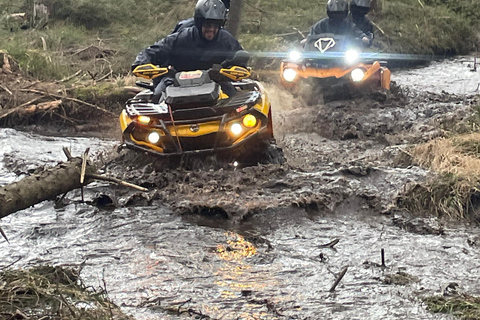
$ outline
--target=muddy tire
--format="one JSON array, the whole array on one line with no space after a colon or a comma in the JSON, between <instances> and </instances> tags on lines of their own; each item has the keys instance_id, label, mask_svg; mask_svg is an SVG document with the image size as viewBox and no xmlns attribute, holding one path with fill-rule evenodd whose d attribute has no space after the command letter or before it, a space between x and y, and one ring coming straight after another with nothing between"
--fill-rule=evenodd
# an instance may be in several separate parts
<instances>
[{"instance_id":1,"label":"muddy tire","mask_svg":"<svg viewBox=\"0 0 480 320\"><path fill-rule=\"evenodd\" d=\"M286 162L286 160L282 149L277 146L274 139L270 139L269 141L258 142L255 146L249 148L248 152L246 152L239 156L236 160L239 166L243 167L254 166L260 164L282 164Z\"/></svg>"}]
</instances>

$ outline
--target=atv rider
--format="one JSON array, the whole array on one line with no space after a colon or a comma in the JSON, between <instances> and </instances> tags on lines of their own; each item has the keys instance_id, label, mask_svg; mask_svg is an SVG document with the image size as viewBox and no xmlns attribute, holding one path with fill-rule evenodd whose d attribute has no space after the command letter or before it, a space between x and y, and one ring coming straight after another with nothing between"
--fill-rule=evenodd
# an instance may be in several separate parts
<instances>
[{"instance_id":1,"label":"atv rider","mask_svg":"<svg viewBox=\"0 0 480 320\"><path fill-rule=\"evenodd\" d=\"M315 35L325 33L331 33L341 35L349 35L355 38L360 39L365 46L370 46L371 44L370 38L363 32L352 22L347 19L348 15L348 4L346 0L328 0L326 8L328 17L325 18L319 21L311 28L310 35Z\"/></svg>"},{"instance_id":2,"label":"atv rider","mask_svg":"<svg viewBox=\"0 0 480 320\"><path fill-rule=\"evenodd\" d=\"M185 28L176 33L171 34L148 47L138 54L135 61L132 66L132 70L139 65L150 63L156 65L169 66L178 71L206 70L210 68L215 64L219 64L233 58L236 52L244 49L239 43L231 34L221 27L225 24L226 9L221 0L199 0L196 5L194 15L195 25L191 27ZM153 101L158 102L165 88L169 85L173 84L173 79L168 76L153 79L153 83L155 87L154 92ZM229 96L233 95L236 92L230 82L219 82L224 92Z\"/></svg>"},{"instance_id":3,"label":"atv rider","mask_svg":"<svg viewBox=\"0 0 480 320\"><path fill-rule=\"evenodd\" d=\"M370 38L372 43L374 37L374 28L373 24L366 16L370 10L370 6L371 0L352 0L350 4L350 12L353 23Z\"/></svg>"},{"instance_id":4,"label":"atv rider","mask_svg":"<svg viewBox=\"0 0 480 320\"><path fill-rule=\"evenodd\" d=\"M191 18L186 19L179 22L177 24L172 32L173 33L178 32L183 29L186 28L190 27L195 25L194 18L195 17L191 17ZM225 6L227 10L226 9L226 13L227 15L230 7L230 0L221 0Z\"/></svg>"}]
</instances>

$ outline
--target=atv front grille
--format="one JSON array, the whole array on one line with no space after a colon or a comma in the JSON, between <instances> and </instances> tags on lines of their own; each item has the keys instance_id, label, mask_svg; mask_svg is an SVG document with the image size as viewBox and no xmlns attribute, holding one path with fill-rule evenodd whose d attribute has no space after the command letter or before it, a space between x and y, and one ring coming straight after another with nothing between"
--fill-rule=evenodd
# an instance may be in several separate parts
<instances>
[{"instance_id":1,"label":"atv front grille","mask_svg":"<svg viewBox=\"0 0 480 320\"><path fill-rule=\"evenodd\" d=\"M126 105L126 110L129 116L138 116L142 115L147 116L152 116L159 115L168 114L168 106L164 104L159 104L147 102L140 102L138 103L131 103Z\"/></svg>"},{"instance_id":2,"label":"atv front grille","mask_svg":"<svg viewBox=\"0 0 480 320\"><path fill-rule=\"evenodd\" d=\"M229 138L225 132L218 132L198 137L188 137L190 138L181 137L179 138L181 145L182 151L199 151L215 149L217 147L223 147L228 146L228 142ZM177 150L176 146L174 146L178 144L176 137L172 137L172 139L164 144L166 152L171 152Z\"/></svg>"}]
</instances>

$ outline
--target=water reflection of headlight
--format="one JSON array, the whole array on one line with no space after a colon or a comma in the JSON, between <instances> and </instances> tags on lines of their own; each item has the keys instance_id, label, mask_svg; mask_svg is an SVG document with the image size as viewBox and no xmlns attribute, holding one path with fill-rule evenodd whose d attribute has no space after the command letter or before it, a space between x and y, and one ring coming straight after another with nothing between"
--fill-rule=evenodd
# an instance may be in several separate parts
<instances>
[{"instance_id":1,"label":"water reflection of headlight","mask_svg":"<svg viewBox=\"0 0 480 320\"><path fill-rule=\"evenodd\" d=\"M360 53L356 50L351 49L346 51L345 54L344 59L345 57L345 62L350 65L354 64L358 62L360 57L359 54Z\"/></svg>"},{"instance_id":2,"label":"water reflection of headlight","mask_svg":"<svg viewBox=\"0 0 480 320\"><path fill-rule=\"evenodd\" d=\"M288 68L283 71L283 77L285 81L289 82L293 82L295 79L297 75L297 72L295 70Z\"/></svg>"},{"instance_id":3,"label":"water reflection of headlight","mask_svg":"<svg viewBox=\"0 0 480 320\"><path fill-rule=\"evenodd\" d=\"M355 82L359 82L362 81L365 75L365 73L363 69L357 68L358 69L354 69L351 73L352 80Z\"/></svg>"},{"instance_id":4,"label":"water reflection of headlight","mask_svg":"<svg viewBox=\"0 0 480 320\"><path fill-rule=\"evenodd\" d=\"M154 144L158 143L160 139L160 135L156 132L151 132L148 136L147 138L150 143Z\"/></svg>"},{"instance_id":5,"label":"water reflection of headlight","mask_svg":"<svg viewBox=\"0 0 480 320\"><path fill-rule=\"evenodd\" d=\"M302 53L299 51L294 50L289 52L288 55L289 60L293 62L300 62L302 59Z\"/></svg>"}]
</instances>

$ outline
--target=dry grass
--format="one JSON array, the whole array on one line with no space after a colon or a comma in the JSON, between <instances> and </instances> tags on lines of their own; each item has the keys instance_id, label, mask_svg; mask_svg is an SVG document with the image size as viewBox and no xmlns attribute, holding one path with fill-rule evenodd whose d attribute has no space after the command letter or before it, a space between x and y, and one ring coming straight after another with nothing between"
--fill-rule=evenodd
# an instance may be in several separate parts
<instances>
[{"instance_id":1,"label":"dry grass","mask_svg":"<svg viewBox=\"0 0 480 320\"><path fill-rule=\"evenodd\" d=\"M450 138L444 138L432 141L426 144L417 146L413 149L412 154L415 163L422 166L428 167L437 172L443 174L452 174L456 176L467 180L478 181L480 177L480 133L472 133Z\"/></svg>"},{"instance_id":2,"label":"dry grass","mask_svg":"<svg viewBox=\"0 0 480 320\"><path fill-rule=\"evenodd\" d=\"M429 310L435 313L446 313L454 315L460 319L467 320L480 320L480 298L467 295L459 295L452 297L428 297L423 299L427 306Z\"/></svg>"},{"instance_id":3,"label":"dry grass","mask_svg":"<svg viewBox=\"0 0 480 320\"><path fill-rule=\"evenodd\" d=\"M76 270L68 270L60 267L42 266L27 270L8 270L0 272L0 318L5 319L32 319L71 320L75 319L90 320L104 320L111 319L128 320L132 318L123 314L116 306L109 302L103 289L96 291L91 288L87 289L81 281Z\"/></svg>"},{"instance_id":4,"label":"dry grass","mask_svg":"<svg viewBox=\"0 0 480 320\"><path fill-rule=\"evenodd\" d=\"M449 138L444 138L436 140L414 147L411 151L413 163L428 168L438 174L425 184L416 184L412 186L401 196L397 200L398 205L416 214L445 218L449 220L466 220L480 222L480 217L477 209L480 195L479 185L480 179L480 133L472 133Z\"/></svg>"}]
</instances>

